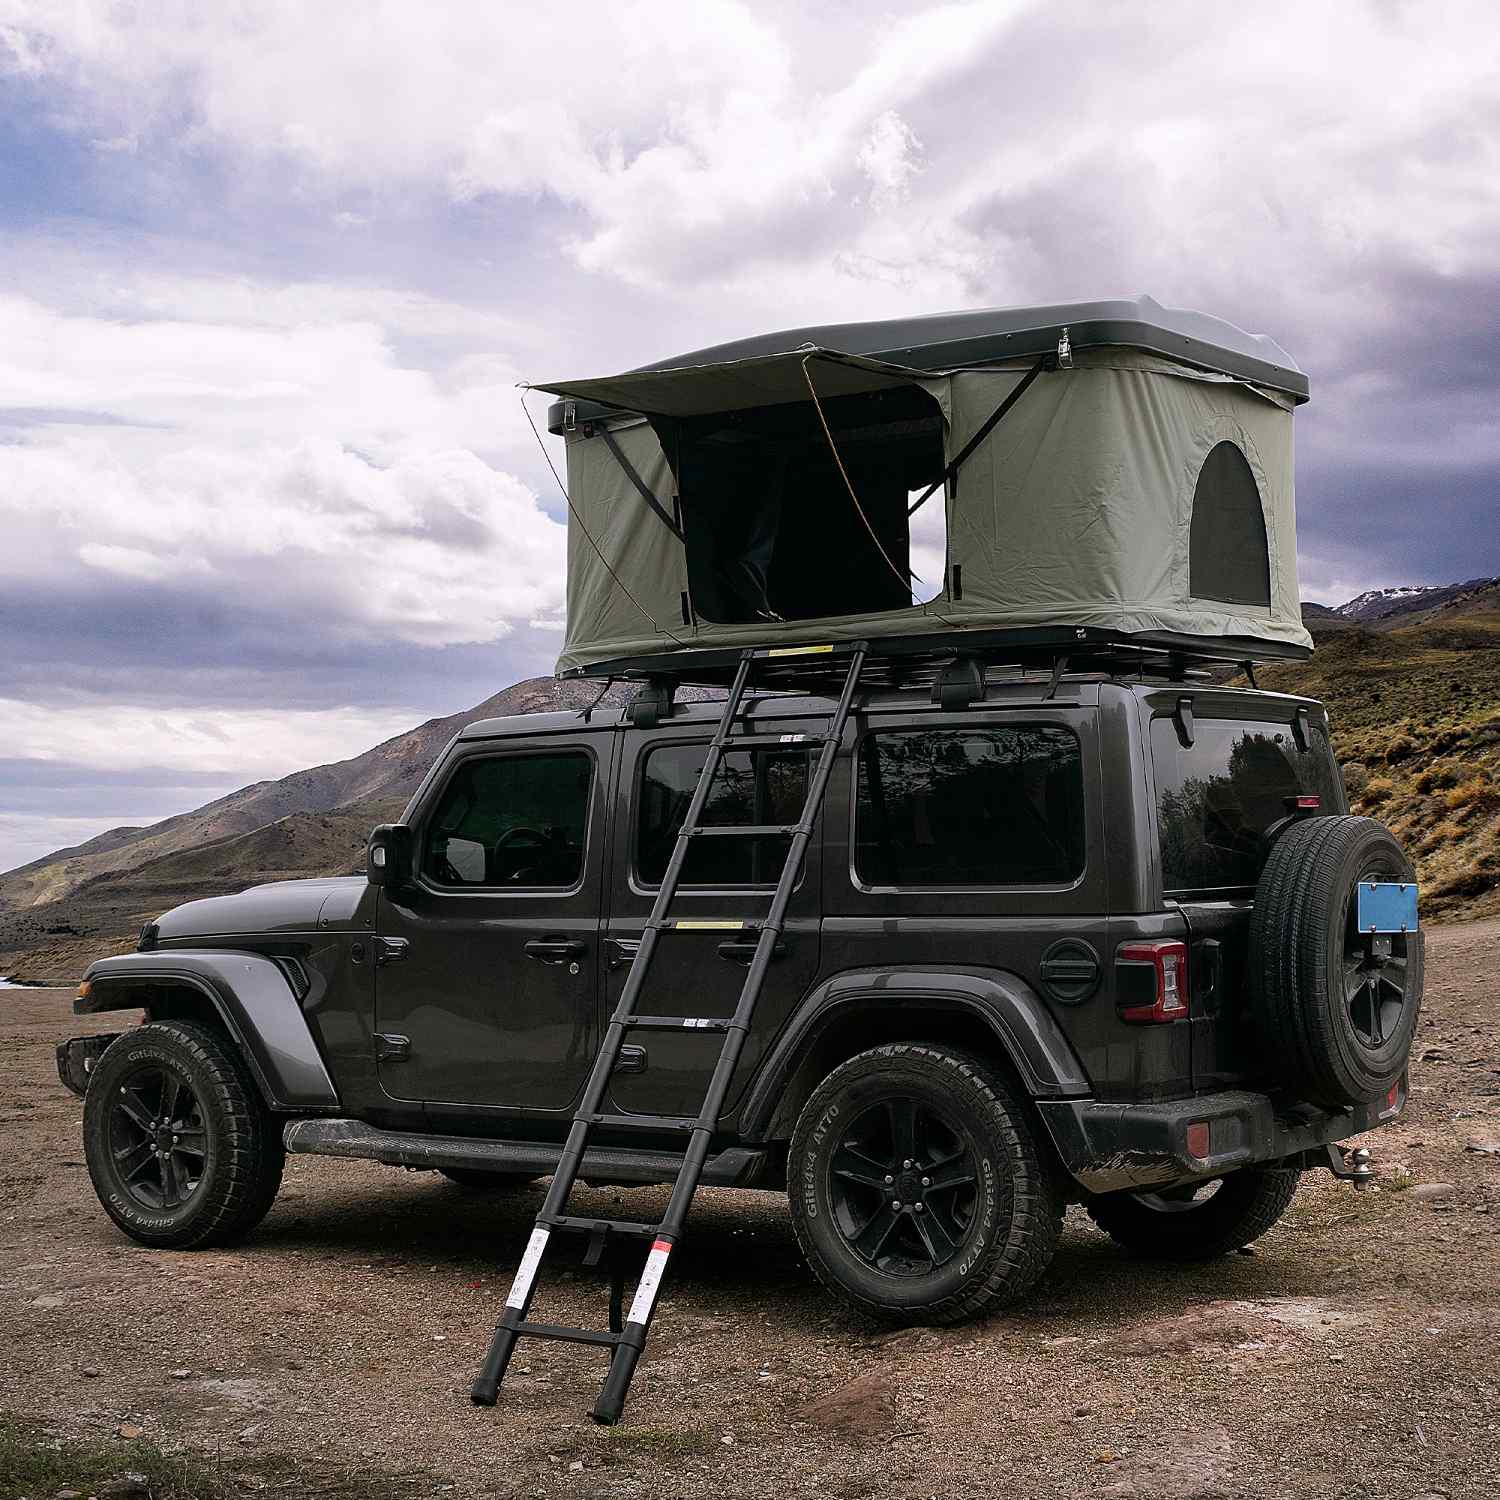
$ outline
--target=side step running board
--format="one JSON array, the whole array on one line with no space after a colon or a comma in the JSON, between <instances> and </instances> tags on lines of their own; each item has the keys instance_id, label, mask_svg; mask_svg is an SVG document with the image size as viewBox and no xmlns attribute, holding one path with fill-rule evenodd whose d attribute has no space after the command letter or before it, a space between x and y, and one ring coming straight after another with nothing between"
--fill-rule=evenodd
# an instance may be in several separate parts
<instances>
[{"instance_id":1,"label":"side step running board","mask_svg":"<svg viewBox=\"0 0 1500 1500\"><path fill-rule=\"evenodd\" d=\"M564 1143L531 1142L386 1130L349 1118L319 1118L294 1121L285 1127L284 1139L287 1152L371 1160L390 1165L418 1168L484 1169L535 1176L551 1175L556 1169ZM578 1174L582 1179L613 1183L665 1183L674 1181L684 1163L681 1151L595 1145L586 1152ZM768 1152L735 1146L711 1156L705 1161L703 1182L719 1187L749 1187L765 1180Z\"/></svg>"}]
</instances>

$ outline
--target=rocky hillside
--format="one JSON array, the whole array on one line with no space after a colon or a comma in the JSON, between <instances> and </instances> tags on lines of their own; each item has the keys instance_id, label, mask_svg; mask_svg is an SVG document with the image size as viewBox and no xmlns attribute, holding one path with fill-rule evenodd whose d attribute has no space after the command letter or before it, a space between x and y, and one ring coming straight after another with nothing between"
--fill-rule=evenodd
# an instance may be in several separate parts
<instances>
[{"instance_id":1,"label":"rocky hillside","mask_svg":"<svg viewBox=\"0 0 1500 1500\"><path fill-rule=\"evenodd\" d=\"M1318 648L1309 662L1261 668L1257 674L1261 686L1308 694L1327 703L1353 809L1386 821L1417 863L1426 916L1488 915L1500 911L1500 579L1440 591L1448 596L1435 604L1408 596L1399 609L1385 610L1362 622L1341 616L1329 623L1314 607L1304 613Z\"/></svg>"},{"instance_id":2,"label":"rocky hillside","mask_svg":"<svg viewBox=\"0 0 1500 1500\"><path fill-rule=\"evenodd\" d=\"M1463 606L1469 598L1493 590L1500 580L1492 577L1476 579L1453 585L1395 587L1368 591L1327 612L1348 621L1376 625L1428 614L1445 606Z\"/></svg>"}]
</instances>

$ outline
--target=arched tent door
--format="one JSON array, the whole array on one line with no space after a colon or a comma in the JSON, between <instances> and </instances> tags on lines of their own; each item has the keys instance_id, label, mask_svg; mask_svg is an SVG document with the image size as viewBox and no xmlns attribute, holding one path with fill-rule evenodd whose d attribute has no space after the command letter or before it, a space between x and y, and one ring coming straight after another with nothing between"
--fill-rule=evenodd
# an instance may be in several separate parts
<instances>
[{"instance_id":1,"label":"arched tent door","mask_svg":"<svg viewBox=\"0 0 1500 1500\"><path fill-rule=\"evenodd\" d=\"M1194 598L1269 608L1271 600L1268 542L1261 497L1251 468L1239 445L1227 440L1218 442L1205 458L1193 495L1189 549L1190 593Z\"/></svg>"}]
</instances>

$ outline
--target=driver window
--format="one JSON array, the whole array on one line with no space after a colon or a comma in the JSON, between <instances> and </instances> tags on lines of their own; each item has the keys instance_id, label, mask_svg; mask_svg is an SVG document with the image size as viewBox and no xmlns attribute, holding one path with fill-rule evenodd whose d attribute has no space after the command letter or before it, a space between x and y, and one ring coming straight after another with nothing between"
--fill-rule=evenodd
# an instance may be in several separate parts
<instances>
[{"instance_id":1,"label":"driver window","mask_svg":"<svg viewBox=\"0 0 1500 1500\"><path fill-rule=\"evenodd\" d=\"M518 754L467 760L456 770L429 825L424 845L422 869L432 883L446 887L571 888L582 876L593 759L587 753L572 751L545 754Z\"/></svg>"}]
</instances>

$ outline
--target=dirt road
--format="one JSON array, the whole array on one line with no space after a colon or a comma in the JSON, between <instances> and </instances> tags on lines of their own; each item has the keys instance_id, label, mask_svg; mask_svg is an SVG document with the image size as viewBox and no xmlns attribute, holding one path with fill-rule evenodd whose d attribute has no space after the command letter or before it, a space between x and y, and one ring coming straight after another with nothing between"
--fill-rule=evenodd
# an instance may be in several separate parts
<instances>
[{"instance_id":1,"label":"dirt road","mask_svg":"<svg viewBox=\"0 0 1500 1500\"><path fill-rule=\"evenodd\" d=\"M130 1423L165 1446L232 1454L243 1485L291 1458L404 1477L412 1492L461 1496L672 1495L1126 1497L1174 1500L1276 1496L1353 1500L1500 1497L1500 1156L1470 1146L1500 1146L1500 1001L1493 976L1500 920L1433 930L1428 995L1407 1116L1368 1140L1384 1175L1381 1189L1361 1191L1309 1174L1288 1217L1249 1253L1194 1269L1131 1260L1074 1210L1053 1273L1030 1304L970 1329L883 1334L831 1305L799 1261L782 1199L750 1193L704 1192L673 1273L623 1426L601 1431L586 1419L602 1356L562 1345L524 1345L498 1409L474 1410L465 1395L538 1201L536 1190L498 1199L466 1192L436 1177L353 1163L292 1159L281 1200L256 1236L231 1251L162 1254L126 1242L97 1208L81 1158L79 1103L56 1083L52 1045L82 1029L63 990L0 991L0 1411L42 1419L61 1434L110 1437ZM591 1272L561 1272L544 1282L545 1316L576 1323L603 1319L602 1289ZM648 1220L665 1205L660 1189L592 1191L588 1210Z\"/></svg>"}]
</instances>

